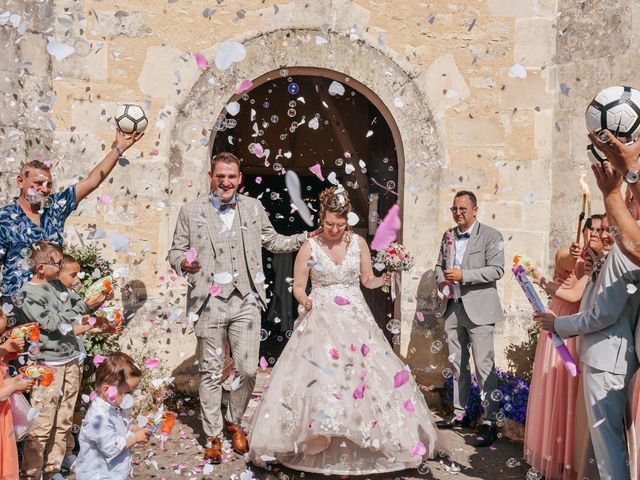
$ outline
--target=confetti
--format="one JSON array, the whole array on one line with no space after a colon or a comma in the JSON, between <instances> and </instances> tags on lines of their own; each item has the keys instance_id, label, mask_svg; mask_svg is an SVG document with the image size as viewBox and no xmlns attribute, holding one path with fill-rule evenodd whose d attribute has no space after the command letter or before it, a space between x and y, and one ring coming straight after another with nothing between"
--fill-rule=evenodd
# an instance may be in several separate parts
<instances>
[{"instance_id":1,"label":"confetti","mask_svg":"<svg viewBox=\"0 0 640 480\"><path fill-rule=\"evenodd\" d=\"M74 47L57 41L50 36L48 40L47 49L48 53L54 57L57 61L61 61L68 57L76 52Z\"/></svg>"},{"instance_id":2,"label":"confetti","mask_svg":"<svg viewBox=\"0 0 640 480\"><path fill-rule=\"evenodd\" d=\"M115 401L118 390L115 386L112 385L108 387L107 392L107 396L110 402L111 402Z\"/></svg>"},{"instance_id":3,"label":"confetti","mask_svg":"<svg viewBox=\"0 0 640 480\"><path fill-rule=\"evenodd\" d=\"M146 360L144 364L148 369L152 370L157 368L160 366L160 362L158 359L154 358L150 358Z\"/></svg>"},{"instance_id":4,"label":"confetti","mask_svg":"<svg viewBox=\"0 0 640 480\"><path fill-rule=\"evenodd\" d=\"M96 368L106 359L106 357L102 355L98 354L96 354L93 359L93 363Z\"/></svg>"},{"instance_id":5,"label":"confetti","mask_svg":"<svg viewBox=\"0 0 640 480\"><path fill-rule=\"evenodd\" d=\"M203 54L199 52L195 54L195 59L197 66L200 70L203 70L209 67L209 63L207 59L204 54Z\"/></svg>"},{"instance_id":6,"label":"confetti","mask_svg":"<svg viewBox=\"0 0 640 480\"><path fill-rule=\"evenodd\" d=\"M227 272L220 272L222 273L215 274L213 278L214 282L214 283L221 284L228 284L232 282L233 281L233 277L231 273Z\"/></svg>"},{"instance_id":7,"label":"confetti","mask_svg":"<svg viewBox=\"0 0 640 480\"><path fill-rule=\"evenodd\" d=\"M406 411L410 413L414 413L415 411L415 407L411 399L407 399L403 404L403 407Z\"/></svg>"},{"instance_id":8,"label":"confetti","mask_svg":"<svg viewBox=\"0 0 640 480\"><path fill-rule=\"evenodd\" d=\"M637 291L637 287L633 284L627 284L626 287L626 289L629 294L633 294Z\"/></svg>"},{"instance_id":9,"label":"confetti","mask_svg":"<svg viewBox=\"0 0 640 480\"><path fill-rule=\"evenodd\" d=\"M191 247L185 254L185 257L188 263L191 264L197 259L197 251L195 247Z\"/></svg>"},{"instance_id":10,"label":"confetti","mask_svg":"<svg viewBox=\"0 0 640 480\"><path fill-rule=\"evenodd\" d=\"M378 227L371 243L371 249L374 250L379 251L397 239L397 234L401 227L401 223L399 215L400 207L395 203L390 209Z\"/></svg>"},{"instance_id":11,"label":"confetti","mask_svg":"<svg viewBox=\"0 0 640 480\"><path fill-rule=\"evenodd\" d=\"M527 77L527 72L525 67L521 64L514 64L509 70L507 75L511 78L521 78L523 79Z\"/></svg>"},{"instance_id":12,"label":"confetti","mask_svg":"<svg viewBox=\"0 0 640 480\"><path fill-rule=\"evenodd\" d=\"M334 301L336 304L342 306L351 304L349 300L345 298L340 296L336 296L334 299Z\"/></svg>"},{"instance_id":13,"label":"confetti","mask_svg":"<svg viewBox=\"0 0 640 480\"><path fill-rule=\"evenodd\" d=\"M322 181L326 180L325 179L323 175L322 176L321 168L320 164L317 163L311 167L309 167L309 170L318 178Z\"/></svg>"},{"instance_id":14,"label":"confetti","mask_svg":"<svg viewBox=\"0 0 640 480\"><path fill-rule=\"evenodd\" d=\"M394 388L398 388L407 383L410 377L410 375L408 371L403 369L398 372L394 375Z\"/></svg>"},{"instance_id":15,"label":"confetti","mask_svg":"<svg viewBox=\"0 0 640 480\"><path fill-rule=\"evenodd\" d=\"M237 88L236 89L236 94L241 94L246 91L252 88L253 84L250 80L244 79L239 83Z\"/></svg>"},{"instance_id":16,"label":"confetti","mask_svg":"<svg viewBox=\"0 0 640 480\"><path fill-rule=\"evenodd\" d=\"M228 40L220 44L216 53L214 62L216 67L220 70L227 70L233 63L240 62L245 59L246 53L245 46L236 41Z\"/></svg>"},{"instance_id":17,"label":"confetti","mask_svg":"<svg viewBox=\"0 0 640 480\"><path fill-rule=\"evenodd\" d=\"M417 442L413 447L411 451L411 455L414 456L419 457L423 456L426 452L426 448L422 442Z\"/></svg>"},{"instance_id":18,"label":"confetti","mask_svg":"<svg viewBox=\"0 0 640 480\"><path fill-rule=\"evenodd\" d=\"M359 384L354 391L352 395L353 399L362 399L364 396L364 392L367 385L366 382L363 381L359 383Z\"/></svg>"},{"instance_id":19,"label":"confetti","mask_svg":"<svg viewBox=\"0 0 640 480\"><path fill-rule=\"evenodd\" d=\"M361 353L363 357L366 357L370 351L370 347L366 344L362 344L361 347Z\"/></svg>"},{"instance_id":20,"label":"confetti","mask_svg":"<svg viewBox=\"0 0 640 480\"><path fill-rule=\"evenodd\" d=\"M332 96L340 95L341 96L345 93L345 89L343 85L337 81L333 81L330 85L328 91L328 93Z\"/></svg>"},{"instance_id":21,"label":"confetti","mask_svg":"<svg viewBox=\"0 0 640 480\"><path fill-rule=\"evenodd\" d=\"M268 367L268 363L264 356L261 356L260 361L259 359L259 364L260 368L264 370L265 369Z\"/></svg>"},{"instance_id":22,"label":"confetti","mask_svg":"<svg viewBox=\"0 0 640 480\"><path fill-rule=\"evenodd\" d=\"M228 113L232 116L233 116L237 115L240 111L240 105L239 103L234 101L226 105L226 109Z\"/></svg>"},{"instance_id":23,"label":"confetti","mask_svg":"<svg viewBox=\"0 0 640 480\"><path fill-rule=\"evenodd\" d=\"M334 348L329 349L329 353L332 359L334 360L338 360L340 359L340 355L338 350Z\"/></svg>"},{"instance_id":24,"label":"confetti","mask_svg":"<svg viewBox=\"0 0 640 480\"><path fill-rule=\"evenodd\" d=\"M209 294L213 297L217 296L218 295L221 293L221 289L220 285L214 284L212 284L209 289Z\"/></svg>"},{"instance_id":25,"label":"confetti","mask_svg":"<svg viewBox=\"0 0 640 480\"><path fill-rule=\"evenodd\" d=\"M293 204L296 208L298 213L304 222L309 226L313 226L313 222L311 213L308 207L302 198L302 194L300 180L296 173L292 170L288 170L285 175L285 181L289 195Z\"/></svg>"}]
</instances>

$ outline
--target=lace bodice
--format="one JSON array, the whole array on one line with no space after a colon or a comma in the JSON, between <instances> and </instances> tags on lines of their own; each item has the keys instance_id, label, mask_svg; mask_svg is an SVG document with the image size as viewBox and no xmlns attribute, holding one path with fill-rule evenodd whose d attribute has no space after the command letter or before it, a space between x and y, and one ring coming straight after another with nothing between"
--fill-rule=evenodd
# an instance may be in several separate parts
<instances>
[{"instance_id":1,"label":"lace bodice","mask_svg":"<svg viewBox=\"0 0 640 480\"><path fill-rule=\"evenodd\" d=\"M315 238L309 239L312 252L311 279L313 289L332 286L340 285L352 287L359 286L360 264L360 253L358 235L352 234L351 240L348 246L344 260L340 265L336 265L326 252L322 250Z\"/></svg>"}]
</instances>

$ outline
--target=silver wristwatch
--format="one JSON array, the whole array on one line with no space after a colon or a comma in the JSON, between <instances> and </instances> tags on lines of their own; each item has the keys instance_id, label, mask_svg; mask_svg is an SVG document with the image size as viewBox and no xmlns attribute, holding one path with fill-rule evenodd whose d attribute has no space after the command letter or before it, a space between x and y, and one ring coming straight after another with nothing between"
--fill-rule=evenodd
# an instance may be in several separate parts
<instances>
[{"instance_id":1,"label":"silver wristwatch","mask_svg":"<svg viewBox=\"0 0 640 480\"><path fill-rule=\"evenodd\" d=\"M636 184L640 179L640 171L636 170L630 170L625 174L624 179L624 181L629 184Z\"/></svg>"}]
</instances>

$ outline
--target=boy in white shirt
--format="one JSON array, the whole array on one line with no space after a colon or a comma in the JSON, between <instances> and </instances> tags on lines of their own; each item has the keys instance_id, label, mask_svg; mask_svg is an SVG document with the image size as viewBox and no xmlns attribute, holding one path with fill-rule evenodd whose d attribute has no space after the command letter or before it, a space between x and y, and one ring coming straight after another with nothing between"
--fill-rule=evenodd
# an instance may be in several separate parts
<instances>
[{"instance_id":1,"label":"boy in white shirt","mask_svg":"<svg viewBox=\"0 0 640 480\"><path fill-rule=\"evenodd\" d=\"M121 352L117 352L106 357L96 370L96 396L83 420L79 436L80 450L76 464L76 480L123 480L129 477L131 470L131 449L134 445L147 442L151 434L150 429L133 426L124 411L134 405L130 393L136 389L141 379L141 372L131 357Z\"/></svg>"}]
</instances>

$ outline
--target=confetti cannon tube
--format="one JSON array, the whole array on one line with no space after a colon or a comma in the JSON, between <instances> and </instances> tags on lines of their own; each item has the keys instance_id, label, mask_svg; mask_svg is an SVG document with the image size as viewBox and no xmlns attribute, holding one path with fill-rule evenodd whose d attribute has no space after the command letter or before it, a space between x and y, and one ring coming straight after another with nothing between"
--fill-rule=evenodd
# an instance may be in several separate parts
<instances>
[{"instance_id":1,"label":"confetti cannon tube","mask_svg":"<svg viewBox=\"0 0 640 480\"><path fill-rule=\"evenodd\" d=\"M445 265L446 269L451 269L454 267L455 255L455 236L452 228L445 233ZM449 299L454 298L456 289L459 289L459 285L454 282L447 280L447 284L448 288L447 297Z\"/></svg>"},{"instance_id":2,"label":"confetti cannon tube","mask_svg":"<svg viewBox=\"0 0 640 480\"><path fill-rule=\"evenodd\" d=\"M523 267L520 265L513 268L512 271L532 307L535 312L546 312L545 307L534 288L532 284L527 277ZM560 358L571 376L576 378L580 373L579 368L563 340L555 333L548 333Z\"/></svg>"}]
</instances>

